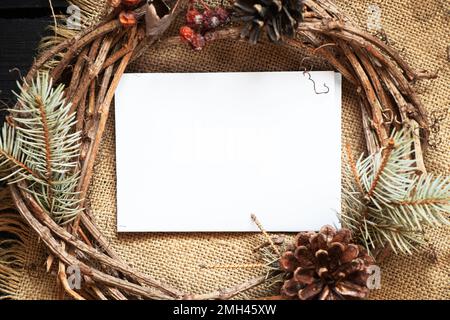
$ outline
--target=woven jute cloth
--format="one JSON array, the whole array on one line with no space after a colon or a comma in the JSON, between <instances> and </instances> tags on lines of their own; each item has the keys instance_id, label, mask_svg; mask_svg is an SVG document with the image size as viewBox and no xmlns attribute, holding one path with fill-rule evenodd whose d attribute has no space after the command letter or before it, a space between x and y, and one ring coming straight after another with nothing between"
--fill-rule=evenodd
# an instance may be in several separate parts
<instances>
[{"instance_id":1,"label":"woven jute cloth","mask_svg":"<svg viewBox=\"0 0 450 320\"><path fill-rule=\"evenodd\" d=\"M114 113L111 113L95 169L95 173L89 193L89 204L98 225L120 256L134 267L183 291L193 293L202 293L236 284L265 272L260 268L248 269L203 269L201 265L222 265L255 263L259 261L252 249L264 241L262 234L234 233L182 233L116 234L116 197ZM450 44L449 22L450 18L450 3L446 0L429 0L424 4L411 0L382 1L340 0L336 4L364 28L369 15L373 14L374 4L381 10L381 22L388 41L399 50L409 63L416 69L439 70L438 80L420 82L416 87L429 113L450 107L450 63L447 59L447 48ZM332 69L326 62L303 60L304 52L270 44L251 46L246 43L228 40L222 40L209 44L203 51L195 52L186 45L167 45L161 44L149 49L129 67L129 72L209 72L232 71L276 71L312 69ZM426 234L431 244L413 256L390 256L381 266L381 289L372 291L371 299L450 299L450 231L447 227L428 230ZM44 246L40 244L36 236L32 234L28 241L27 263L21 281L18 297L22 299L50 299L56 297L57 289L54 275L44 273L43 266L46 258ZM343 140L351 144L355 152L364 152L364 140L359 109L354 88L344 81L342 122ZM441 140L440 146L428 150L425 157L428 170L433 173L450 175L450 115L440 126L439 136ZM262 286L241 295L237 298L254 298L274 294L274 288ZM328 134L321 126L320 119L308 119L317 123L317 131L310 134ZM202 99L202 88L198 88L188 99ZM141 160L136 151L136 164ZM437 261L431 257L434 250Z\"/></svg>"}]
</instances>

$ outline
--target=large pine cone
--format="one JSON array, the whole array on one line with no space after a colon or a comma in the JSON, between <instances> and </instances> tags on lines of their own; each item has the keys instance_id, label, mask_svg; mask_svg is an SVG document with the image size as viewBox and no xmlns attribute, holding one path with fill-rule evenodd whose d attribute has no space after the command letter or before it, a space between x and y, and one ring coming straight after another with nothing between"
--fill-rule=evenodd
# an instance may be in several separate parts
<instances>
[{"instance_id":1,"label":"large pine cone","mask_svg":"<svg viewBox=\"0 0 450 320\"><path fill-rule=\"evenodd\" d=\"M367 286L367 267L374 264L374 260L368 255L366 250L361 246L351 243L351 232L347 229L336 230L330 226L324 226L319 233L313 232L300 233L296 238L294 245L281 256L280 263L281 269L287 272L287 279L281 289L282 295L288 298L306 300L318 299L323 300L361 299L367 297L369 290Z\"/></svg>"},{"instance_id":2,"label":"large pine cone","mask_svg":"<svg viewBox=\"0 0 450 320\"><path fill-rule=\"evenodd\" d=\"M303 0L235 0L234 7L236 12L237 20L245 22L246 24L241 33L241 37L248 38L250 43L255 44L260 39L261 31L265 31L272 42L279 42L283 36L294 37L298 24L302 20Z\"/></svg>"}]
</instances>

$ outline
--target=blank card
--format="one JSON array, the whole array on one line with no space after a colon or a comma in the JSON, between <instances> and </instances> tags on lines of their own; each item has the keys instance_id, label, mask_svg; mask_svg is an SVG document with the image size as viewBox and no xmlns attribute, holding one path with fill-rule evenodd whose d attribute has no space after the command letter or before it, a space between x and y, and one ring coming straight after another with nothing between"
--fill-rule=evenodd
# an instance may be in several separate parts
<instances>
[{"instance_id":1,"label":"blank card","mask_svg":"<svg viewBox=\"0 0 450 320\"><path fill-rule=\"evenodd\" d=\"M318 229L325 224L338 224L336 212L340 210L341 152L341 76L333 72L257 72L253 73L180 73L124 74L115 95L117 171L117 231L122 232L218 232L257 231L250 214L255 213L267 230L292 232Z\"/></svg>"}]
</instances>

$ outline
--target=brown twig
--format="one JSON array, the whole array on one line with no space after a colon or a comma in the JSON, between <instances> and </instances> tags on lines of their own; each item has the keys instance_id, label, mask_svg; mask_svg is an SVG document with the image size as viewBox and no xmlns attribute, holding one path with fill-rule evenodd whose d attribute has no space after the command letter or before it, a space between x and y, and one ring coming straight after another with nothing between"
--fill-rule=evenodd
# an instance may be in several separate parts
<instances>
[{"instance_id":1,"label":"brown twig","mask_svg":"<svg viewBox=\"0 0 450 320\"><path fill-rule=\"evenodd\" d=\"M100 271L80 261L63 250L60 244L52 237L52 233L49 228L41 224L31 213L22 199L16 187L12 186L10 188L18 210L26 221L34 229L50 251L60 259L65 265L78 265L82 273L89 276L94 280L109 286L116 288L120 288L133 294L151 299L171 299L171 296L158 293L155 289L147 288L107 274ZM54 231L62 228L58 227L51 230ZM70 233L68 237L72 237ZM81 247L85 247L84 243Z\"/></svg>"},{"instance_id":2,"label":"brown twig","mask_svg":"<svg viewBox=\"0 0 450 320\"><path fill-rule=\"evenodd\" d=\"M39 70L50 60L63 51L63 50L73 46L79 40L87 35L91 34L96 29L105 23L102 23L98 25L94 25L90 27L85 29L75 36L64 41L44 52L35 61L31 67L24 80L24 83L28 83L33 80ZM95 38L96 34L93 38Z\"/></svg>"},{"instance_id":3,"label":"brown twig","mask_svg":"<svg viewBox=\"0 0 450 320\"><path fill-rule=\"evenodd\" d=\"M76 300L85 300L85 298L72 289L69 284L64 263L63 264L60 260L58 270L58 277L60 282L66 293L67 293L73 298ZM65 248L64 242L62 242L61 245L61 249L64 250Z\"/></svg>"},{"instance_id":4,"label":"brown twig","mask_svg":"<svg viewBox=\"0 0 450 320\"><path fill-rule=\"evenodd\" d=\"M346 153L347 157L350 167L351 170L357 186L361 194L365 195L365 191L361 182L358 172L355 160L354 159L350 144L348 142L346 145Z\"/></svg>"},{"instance_id":5,"label":"brown twig","mask_svg":"<svg viewBox=\"0 0 450 320\"><path fill-rule=\"evenodd\" d=\"M79 84L79 82L84 65L87 59L87 55L89 51L89 48L85 47L80 53L73 69L71 80L69 86L66 91L66 93L65 93L67 97L72 97L74 92L77 88Z\"/></svg>"},{"instance_id":6,"label":"brown twig","mask_svg":"<svg viewBox=\"0 0 450 320\"><path fill-rule=\"evenodd\" d=\"M92 176L94 163L100 144L106 124L109 112L109 108L120 79L133 53L131 52L124 56L116 70L114 76L104 99L98 110L100 117L95 129L95 137L89 149L86 161L83 165L81 172L81 178L80 189L82 197L84 199ZM134 32L130 35L129 42L130 46L136 46L143 35L143 29L140 30L136 37Z\"/></svg>"},{"instance_id":7,"label":"brown twig","mask_svg":"<svg viewBox=\"0 0 450 320\"><path fill-rule=\"evenodd\" d=\"M113 20L100 26L92 31L81 38L72 45L68 47L68 51L64 55L63 59L59 63L51 72L51 77L54 79L59 79L62 73L73 58L77 51L84 47L92 41L119 28L121 23L117 20Z\"/></svg>"},{"instance_id":8,"label":"brown twig","mask_svg":"<svg viewBox=\"0 0 450 320\"><path fill-rule=\"evenodd\" d=\"M100 300L108 300L106 296L102 293L98 287L94 285L91 285L91 288L92 290L95 294Z\"/></svg>"},{"instance_id":9,"label":"brown twig","mask_svg":"<svg viewBox=\"0 0 450 320\"><path fill-rule=\"evenodd\" d=\"M367 73L367 74L371 81L376 95L379 99L380 105L382 109L381 114L382 118L385 111L383 110L389 110L395 117L395 112L391 102L386 92L383 87L381 82L378 76L375 68L371 60L367 57L367 53L364 52L358 48L356 51L357 58L358 57ZM382 122L385 126L388 133L391 128L391 124L387 122L383 119Z\"/></svg>"},{"instance_id":10,"label":"brown twig","mask_svg":"<svg viewBox=\"0 0 450 320\"><path fill-rule=\"evenodd\" d=\"M378 139L371 123L370 108L366 99L360 93L359 100L360 108L361 112L363 129L366 142L367 150L369 154L373 154L377 152L380 148L380 143L379 145Z\"/></svg>"},{"instance_id":11,"label":"brown twig","mask_svg":"<svg viewBox=\"0 0 450 320\"><path fill-rule=\"evenodd\" d=\"M233 287L225 289L221 289L206 294L194 295L185 295L182 299L189 300L226 300L231 298L241 293L257 286L263 283L267 280L267 277L264 275L249 280L243 283L237 285Z\"/></svg>"},{"instance_id":12,"label":"brown twig","mask_svg":"<svg viewBox=\"0 0 450 320\"><path fill-rule=\"evenodd\" d=\"M205 265L201 265L201 268L206 269L212 270L217 269L231 270L236 269L238 270L243 269L257 269L266 268L267 266L266 264L262 263L240 263L238 264L225 264Z\"/></svg>"},{"instance_id":13,"label":"brown twig","mask_svg":"<svg viewBox=\"0 0 450 320\"><path fill-rule=\"evenodd\" d=\"M28 214L29 210L23 200L24 198L42 223L42 227L52 231L62 240L74 247L90 256L92 258L111 268L119 271L129 276L137 281L150 285L156 289L160 290L173 297L177 297L180 293L178 291L167 287L159 283L159 282L137 272L132 270L131 268L120 261L112 258L100 252L74 237L74 236L59 226L44 212L30 195L24 192L19 193L12 185L11 187L13 198L19 202L22 210ZM58 257L64 256L67 254L59 254ZM23 197L18 197L20 193Z\"/></svg>"},{"instance_id":14,"label":"brown twig","mask_svg":"<svg viewBox=\"0 0 450 320\"><path fill-rule=\"evenodd\" d=\"M360 80L360 83L366 95L367 100L371 106L372 110L372 119L380 144L380 145L384 146L388 138L388 134L385 127L383 125L383 118L382 111L383 109L376 95L372 85L368 76L364 70L356 56L349 47L349 46L341 41L339 43L345 54L353 67L354 71L358 76Z\"/></svg>"},{"instance_id":15,"label":"brown twig","mask_svg":"<svg viewBox=\"0 0 450 320\"><path fill-rule=\"evenodd\" d=\"M409 114L410 112L414 112L401 93L392 80L387 72L381 69L379 72L380 79L381 78L396 102L398 107L399 112L403 122L410 126L414 133L413 139L414 141L414 156L416 163L417 170L422 173L427 173L423 158L422 145L420 139L419 126L415 120L410 119Z\"/></svg>"},{"instance_id":16,"label":"brown twig","mask_svg":"<svg viewBox=\"0 0 450 320\"><path fill-rule=\"evenodd\" d=\"M270 236L264 228L258 219L255 214L251 214L251 217L254 222L255 223L266 238L270 245L274 251L278 256L281 256L281 253L279 249L275 244Z\"/></svg>"},{"instance_id":17,"label":"brown twig","mask_svg":"<svg viewBox=\"0 0 450 320\"><path fill-rule=\"evenodd\" d=\"M109 52L113 38L112 36L106 36L102 43L95 60L95 62L90 65L85 72L81 80L80 79L80 84L77 91L71 99L72 105L70 112L74 112L76 109L83 95L88 89L91 83L98 75L101 70L107 56Z\"/></svg>"},{"instance_id":18,"label":"brown twig","mask_svg":"<svg viewBox=\"0 0 450 320\"><path fill-rule=\"evenodd\" d=\"M104 69L114 64L126 55L134 50L135 49L126 45L124 47L117 51L111 56L106 60L102 68Z\"/></svg>"},{"instance_id":19,"label":"brown twig","mask_svg":"<svg viewBox=\"0 0 450 320\"><path fill-rule=\"evenodd\" d=\"M78 109L76 114L77 122L75 128L76 131L78 132L82 132L84 127L86 106L86 96L85 94L81 101Z\"/></svg>"}]
</instances>

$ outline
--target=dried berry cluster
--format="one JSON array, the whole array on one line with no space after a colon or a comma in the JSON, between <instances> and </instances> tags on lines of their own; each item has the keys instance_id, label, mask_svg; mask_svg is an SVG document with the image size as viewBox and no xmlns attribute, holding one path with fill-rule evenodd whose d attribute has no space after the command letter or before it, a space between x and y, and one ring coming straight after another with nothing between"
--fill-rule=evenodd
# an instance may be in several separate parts
<instances>
[{"instance_id":1,"label":"dried berry cluster","mask_svg":"<svg viewBox=\"0 0 450 320\"><path fill-rule=\"evenodd\" d=\"M186 16L186 24L180 28L180 37L191 45L194 50L201 50L205 45L208 40L208 32L226 24L230 21L230 15L228 11L222 7L211 8L205 4L202 0L198 0L199 2L197 6L196 5L196 0L191 0ZM195 7L201 7L203 9L199 10Z\"/></svg>"}]
</instances>

